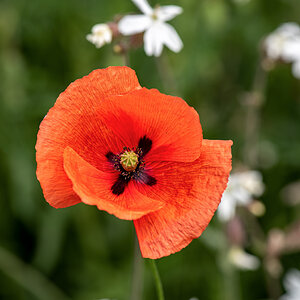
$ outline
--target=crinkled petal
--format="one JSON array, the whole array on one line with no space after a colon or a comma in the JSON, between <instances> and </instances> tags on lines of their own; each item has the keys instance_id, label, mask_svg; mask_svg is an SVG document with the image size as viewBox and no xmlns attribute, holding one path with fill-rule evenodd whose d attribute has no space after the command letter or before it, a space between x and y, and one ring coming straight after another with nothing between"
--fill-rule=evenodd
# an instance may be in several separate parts
<instances>
[{"instance_id":1,"label":"crinkled petal","mask_svg":"<svg viewBox=\"0 0 300 300\"><path fill-rule=\"evenodd\" d=\"M148 29L151 25L152 24L152 20L149 16L143 15L129 15L124 17L120 20L118 24L118 28L121 34L126 35L131 35L143 32Z\"/></svg>"},{"instance_id":2,"label":"crinkled petal","mask_svg":"<svg viewBox=\"0 0 300 300\"><path fill-rule=\"evenodd\" d=\"M145 32L144 37L144 47L145 51L148 56L154 56L158 57L161 55L163 47L163 43L162 30L161 32L162 27L162 23L158 22L156 22Z\"/></svg>"},{"instance_id":3,"label":"crinkled petal","mask_svg":"<svg viewBox=\"0 0 300 300\"><path fill-rule=\"evenodd\" d=\"M47 115L41 123L37 139L36 149L37 171L37 177L42 187L45 198L51 205L57 208L70 206L80 202L80 198L73 192L72 183L65 173L63 166L63 155L64 149L68 146L72 147L77 153L83 157L94 166L104 170L109 167L106 159L104 155L109 151L119 151L120 147L123 147L125 142L120 138L117 139L114 134L102 121L99 113L104 97L112 95L123 95L129 92L140 88L135 72L131 69L126 67L111 67L101 70L96 70L81 79L75 81L59 96L53 108L50 109Z\"/></svg>"},{"instance_id":4,"label":"crinkled petal","mask_svg":"<svg viewBox=\"0 0 300 300\"><path fill-rule=\"evenodd\" d=\"M168 21L172 19L183 12L183 10L181 7L173 5L169 5L167 6L162 6L157 9L156 12L158 19L165 22L166 21Z\"/></svg>"},{"instance_id":5,"label":"crinkled petal","mask_svg":"<svg viewBox=\"0 0 300 300\"><path fill-rule=\"evenodd\" d=\"M151 149L146 156L146 164L150 161L170 161L191 162L200 157L202 137L202 130L197 112L184 101L181 98L165 95L156 90L150 90L143 88L123 96L118 96L106 98L102 102L102 117L108 127L114 129L115 136L127 141L127 147L137 147L140 140L145 136L152 141Z\"/></svg>"},{"instance_id":6,"label":"crinkled petal","mask_svg":"<svg viewBox=\"0 0 300 300\"><path fill-rule=\"evenodd\" d=\"M67 147L64 152L64 168L73 185L74 190L84 203L91 205L96 205L100 210L104 210L111 214L112 214L121 219L133 220L141 217L150 212L156 211L164 206L164 202L152 199L138 192L131 180L122 194L118 196L112 193L111 188L116 181L119 175L117 171L103 172L99 170L87 162L81 157L71 148Z\"/></svg>"},{"instance_id":7,"label":"crinkled petal","mask_svg":"<svg viewBox=\"0 0 300 300\"><path fill-rule=\"evenodd\" d=\"M143 13L147 15L151 15L153 12L153 10L149 4L146 0L132 0L132 1Z\"/></svg>"},{"instance_id":8,"label":"crinkled petal","mask_svg":"<svg viewBox=\"0 0 300 300\"><path fill-rule=\"evenodd\" d=\"M179 36L175 29L170 25L166 23L162 23L161 26L160 31L161 29L161 38L164 44L172 51L177 53L182 49L183 45L182 41Z\"/></svg>"},{"instance_id":9,"label":"crinkled petal","mask_svg":"<svg viewBox=\"0 0 300 300\"><path fill-rule=\"evenodd\" d=\"M162 162L151 165L153 175L157 180L157 184L152 187L148 187L144 185L138 186L139 191L149 197L157 199L165 199L166 205L161 209L134 221L135 226L141 250L143 257L155 259L175 253L185 247L194 239L200 236L210 221L220 202L221 197L226 187L231 166L231 141L215 141L203 140L202 149L200 158L191 163L172 163Z\"/></svg>"}]
</instances>

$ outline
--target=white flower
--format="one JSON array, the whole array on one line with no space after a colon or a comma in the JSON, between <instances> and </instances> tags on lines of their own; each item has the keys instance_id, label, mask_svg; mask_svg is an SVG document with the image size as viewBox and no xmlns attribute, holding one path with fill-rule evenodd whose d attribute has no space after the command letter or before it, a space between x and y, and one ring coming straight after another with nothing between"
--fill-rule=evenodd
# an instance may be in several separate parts
<instances>
[{"instance_id":1,"label":"white flower","mask_svg":"<svg viewBox=\"0 0 300 300\"><path fill-rule=\"evenodd\" d=\"M259 267L260 263L259 259L257 257L246 252L241 248L236 246L235 246L230 249L229 254L229 259L232 264L238 268L242 270L255 270Z\"/></svg>"},{"instance_id":2,"label":"white flower","mask_svg":"<svg viewBox=\"0 0 300 300\"><path fill-rule=\"evenodd\" d=\"M119 23L118 26L119 31L124 35L131 35L144 32L144 47L145 51L148 56L160 56L164 45L166 45L171 50L177 53L183 48L183 44L175 29L170 25L164 22L172 19L183 12L181 7L172 5L164 6L159 6L153 9L150 6L146 0L132 0L143 13L143 15L129 15L122 18Z\"/></svg>"},{"instance_id":3,"label":"white flower","mask_svg":"<svg viewBox=\"0 0 300 300\"><path fill-rule=\"evenodd\" d=\"M281 59L287 62L292 62L300 58L300 27L295 23L284 23L273 32L265 38L265 47L266 53L269 58L273 60L277 60Z\"/></svg>"},{"instance_id":4,"label":"white flower","mask_svg":"<svg viewBox=\"0 0 300 300\"><path fill-rule=\"evenodd\" d=\"M97 24L92 27L92 33L87 35L86 37L88 41L92 43L98 48L102 47L103 45L111 43L112 39L112 31L108 25L106 24Z\"/></svg>"},{"instance_id":5,"label":"white flower","mask_svg":"<svg viewBox=\"0 0 300 300\"><path fill-rule=\"evenodd\" d=\"M264 190L264 185L262 181L262 175L257 171L247 171L243 172L239 172L234 174L229 177L228 185L222 197L221 202L218 208L217 213L220 220L224 222L228 221L234 217L236 208L237 205L246 206L250 204L253 200L253 196L257 197L261 196Z\"/></svg>"},{"instance_id":6,"label":"white flower","mask_svg":"<svg viewBox=\"0 0 300 300\"><path fill-rule=\"evenodd\" d=\"M265 50L267 57L274 61L278 60L282 60L288 63L292 63L292 70L293 74L296 78L300 78L300 28L298 24L294 23L284 23L273 32L265 38L264 44Z\"/></svg>"},{"instance_id":7,"label":"white flower","mask_svg":"<svg viewBox=\"0 0 300 300\"><path fill-rule=\"evenodd\" d=\"M279 300L299 300L300 298L300 271L295 269L291 269L287 274L284 279L283 283L287 293L279 298Z\"/></svg>"}]
</instances>

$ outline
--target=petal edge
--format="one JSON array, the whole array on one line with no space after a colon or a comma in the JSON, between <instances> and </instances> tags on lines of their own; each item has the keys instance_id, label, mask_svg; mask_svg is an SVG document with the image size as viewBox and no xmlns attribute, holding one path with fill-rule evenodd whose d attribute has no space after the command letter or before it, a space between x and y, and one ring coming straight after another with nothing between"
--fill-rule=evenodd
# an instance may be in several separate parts
<instances>
[{"instance_id":1,"label":"petal edge","mask_svg":"<svg viewBox=\"0 0 300 300\"><path fill-rule=\"evenodd\" d=\"M197 172L199 169L199 174L195 181L194 185L189 192L187 191L184 199L182 199L180 194L164 206L161 210L154 212L134 221L135 226L141 250L143 257L155 259L163 257L179 251L190 243L194 239L199 237L207 226L214 214L219 204L222 195L226 187L231 167L231 141L213 141L203 140L202 151L199 159L193 163L185 164L190 171ZM172 185L178 176L175 171L173 174L166 175L169 181L173 178ZM179 167L179 163L174 166Z\"/></svg>"},{"instance_id":2,"label":"petal edge","mask_svg":"<svg viewBox=\"0 0 300 300\"><path fill-rule=\"evenodd\" d=\"M122 95L141 88L134 70L127 67L109 67L102 70L95 70L88 75L71 83L64 92L60 94L55 104L49 111L40 124L36 145L37 177L41 185L46 201L54 207L59 208L67 207L81 202L80 198L74 193L71 182L65 173L63 166L63 154L64 150L68 145L76 149L82 145L85 147L88 140L87 134L84 134L91 124L95 127L97 127L91 116L94 116L101 105L101 98L113 95Z\"/></svg>"},{"instance_id":3,"label":"petal edge","mask_svg":"<svg viewBox=\"0 0 300 300\"><path fill-rule=\"evenodd\" d=\"M139 193L135 188L133 183L131 182L127 185L124 192L119 196L113 194L111 188L117 177L119 172L102 172L91 165L81 157L71 148L67 147L64 152L64 168L73 185L73 189L83 202L89 205L96 205L99 210L104 210L111 214L112 214L121 219L132 220L159 209L163 207L164 203L149 198Z\"/></svg>"}]
</instances>

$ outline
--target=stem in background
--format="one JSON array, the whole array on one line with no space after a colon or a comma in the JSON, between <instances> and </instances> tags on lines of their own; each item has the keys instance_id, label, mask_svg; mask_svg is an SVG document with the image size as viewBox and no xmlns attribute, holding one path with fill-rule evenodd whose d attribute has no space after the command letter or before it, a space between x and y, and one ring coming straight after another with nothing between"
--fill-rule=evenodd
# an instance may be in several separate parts
<instances>
[{"instance_id":1,"label":"stem in background","mask_svg":"<svg viewBox=\"0 0 300 300\"><path fill-rule=\"evenodd\" d=\"M124 50L123 54L122 52L123 64L124 66L128 66L128 67L130 66L130 62L129 55L128 51Z\"/></svg>"},{"instance_id":2,"label":"stem in background","mask_svg":"<svg viewBox=\"0 0 300 300\"><path fill-rule=\"evenodd\" d=\"M157 292L158 300L162 300L166 299L164 297L163 287L162 284L156 263L154 259L149 259L149 263L154 279Z\"/></svg>"},{"instance_id":3,"label":"stem in background","mask_svg":"<svg viewBox=\"0 0 300 300\"><path fill-rule=\"evenodd\" d=\"M40 272L22 261L16 256L0 246L0 269L8 276L14 280L25 289L27 290L38 299L45 300L65 300L69 299L66 295L47 278Z\"/></svg>"},{"instance_id":4,"label":"stem in background","mask_svg":"<svg viewBox=\"0 0 300 300\"><path fill-rule=\"evenodd\" d=\"M131 296L130 300L138 300L142 299L143 287L143 274L144 266L140 251L138 240L136 234L135 237L135 244L134 253L133 270L132 281Z\"/></svg>"},{"instance_id":5,"label":"stem in background","mask_svg":"<svg viewBox=\"0 0 300 300\"><path fill-rule=\"evenodd\" d=\"M156 57L155 60L156 66L163 85L165 92L172 93L174 93L174 95L179 95L175 78L172 75L172 71L171 73L170 67L166 58L162 55L161 57Z\"/></svg>"},{"instance_id":6,"label":"stem in background","mask_svg":"<svg viewBox=\"0 0 300 300\"><path fill-rule=\"evenodd\" d=\"M260 127L261 119L261 108L264 102L264 95L266 84L266 73L262 66L262 61L260 57L253 84L252 93L248 94L245 100L246 110L246 118L245 139L244 158L245 164L251 167L254 167L258 165L258 144Z\"/></svg>"},{"instance_id":7,"label":"stem in background","mask_svg":"<svg viewBox=\"0 0 300 300\"><path fill-rule=\"evenodd\" d=\"M236 300L240 299L240 288L238 274L234 267L230 265L230 263L227 265L224 270L223 268L224 288L224 293L222 297L223 298L224 296L224 300Z\"/></svg>"},{"instance_id":8,"label":"stem in background","mask_svg":"<svg viewBox=\"0 0 300 300\"><path fill-rule=\"evenodd\" d=\"M247 107L246 116L245 143L244 154L244 161L250 168L254 168L259 165L258 144L261 121L261 108L264 103L265 99L264 97L267 80L267 74L262 65L262 57L260 57L255 76L252 91L246 99L246 109ZM264 261L263 265L265 273L265 277L268 293L271 299L278 299L280 295L280 282L278 277L274 277L268 270L267 261L268 256L266 242L263 243L264 238L263 231L260 227L259 223L252 219L252 224L256 226L255 231L249 232L254 241L259 242L256 247L261 250Z\"/></svg>"},{"instance_id":9,"label":"stem in background","mask_svg":"<svg viewBox=\"0 0 300 300\"><path fill-rule=\"evenodd\" d=\"M281 286L280 284L280 280L270 274L267 268L267 264L265 260L263 265L264 267L264 272L268 295L269 295L270 299L275 300L279 299L279 298L282 294ZM265 259L266 261L266 258Z\"/></svg>"},{"instance_id":10,"label":"stem in background","mask_svg":"<svg viewBox=\"0 0 300 300\"><path fill-rule=\"evenodd\" d=\"M223 233L227 238L227 243L223 243L223 244L219 249L217 258L217 262L220 269L223 282L223 289L219 299L226 300L237 300L241 299L241 293L240 288L239 275L237 271L233 265L230 261L228 256L229 254L230 245L228 237L226 233L226 229L227 228L223 227Z\"/></svg>"}]
</instances>

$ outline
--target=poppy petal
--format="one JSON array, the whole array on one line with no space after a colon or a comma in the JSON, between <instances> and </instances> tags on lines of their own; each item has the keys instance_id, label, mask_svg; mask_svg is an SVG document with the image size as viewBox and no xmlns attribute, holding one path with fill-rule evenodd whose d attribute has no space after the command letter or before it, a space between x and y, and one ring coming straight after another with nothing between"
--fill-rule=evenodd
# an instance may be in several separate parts
<instances>
[{"instance_id":1,"label":"poppy petal","mask_svg":"<svg viewBox=\"0 0 300 300\"><path fill-rule=\"evenodd\" d=\"M108 167L105 154L110 151L119 151L124 145L122 137L117 139L113 133L103 123L100 118L99 111L104 98L113 95L123 95L127 93L140 88L137 77L132 69L125 67L111 67L101 70L96 70L84 77L73 82L58 98L53 108L50 109L47 115L41 123L36 145L37 177L41 184L46 200L53 206L57 208L70 206L80 202L80 198L74 192L72 188L72 183L65 173L63 166L63 155L64 149L68 146L72 147L75 151L81 155L90 163L97 167L101 164L101 169Z\"/></svg>"},{"instance_id":2,"label":"poppy petal","mask_svg":"<svg viewBox=\"0 0 300 300\"><path fill-rule=\"evenodd\" d=\"M229 174L231 167L231 141L217 141L203 140L201 155L194 163L175 163L165 162L152 164L152 171L158 183L152 187L138 185L139 191L149 197L155 197L155 199L168 198L168 203L160 210L146 215L141 218L134 221L135 226L141 250L143 257L155 259L175 253L188 245L193 239L198 238L207 226L211 219L220 202L222 194L226 188Z\"/></svg>"},{"instance_id":3,"label":"poppy petal","mask_svg":"<svg viewBox=\"0 0 300 300\"><path fill-rule=\"evenodd\" d=\"M133 220L141 217L151 212L161 209L164 205L164 203L150 198L140 193L136 190L132 181L126 183L126 187L123 192L119 195L114 194L111 189L114 183L117 179L119 175L117 171L106 172L102 172L87 162L81 157L71 148L67 147L64 152L64 168L73 185L74 190L84 203L91 205L96 205L100 210L104 210L111 214L112 214L121 219Z\"/></svg>"},{"instance_id":4,"label":"poppy petal","mask_svg":"<svg viewBox=\"0 0 300 300\"><path fill-rule=\"evenodd\" d=\"M165 95L154 89L150 90L143 88L136 90L121 97L117 96L104 99L102 103L102 111L105 124L111 128L119 138L125 140L128 147L137 147L143 138L151 140L151 150L147 150L146 160L191 162L198 158L201 152L202 134L198 113L181 98Z\"/></svg>"}]
</instances>

